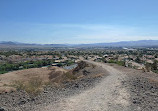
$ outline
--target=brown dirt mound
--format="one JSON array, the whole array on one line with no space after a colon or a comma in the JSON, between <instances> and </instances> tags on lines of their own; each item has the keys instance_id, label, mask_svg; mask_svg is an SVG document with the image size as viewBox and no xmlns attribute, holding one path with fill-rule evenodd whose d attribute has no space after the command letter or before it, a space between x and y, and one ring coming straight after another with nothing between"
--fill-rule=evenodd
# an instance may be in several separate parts
<instances>
[{"instance_id":1,"label":"brown dirt mound","mask_svg":"<svg viewBox=\"0 0 158 111\"><path fill-rule=\"evenodd\" d=\"M42 82L46 82L45 83L50 81L50 78L56 78L58 74L59 75L60 75L66 72L67 72L67 71L61 68L57 67L51 67L47 68L35 68L22 70L10 72L2 75L0 75L0 93L3 92L8 92L17 90L13 87L13 83L15 83L15 81L19 81L25 83L26 83L31 80L31 79L36 78L38 77ZM50 75L51 73L51 77Z\"/></svg>"}]
</instances>

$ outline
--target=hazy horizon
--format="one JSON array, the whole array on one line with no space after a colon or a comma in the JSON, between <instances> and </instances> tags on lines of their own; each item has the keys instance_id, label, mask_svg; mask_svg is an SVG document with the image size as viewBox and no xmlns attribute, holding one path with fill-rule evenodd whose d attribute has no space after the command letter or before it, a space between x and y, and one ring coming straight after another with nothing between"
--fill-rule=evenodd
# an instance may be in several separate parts
<instances>
[{"instance_id":1,"label":"hazy horizon","mask_svg":"<svg viewBox=\"0 0 158 111\"><path fill-rule=\"evenodd\" d=\"M158 40L151 40L150 38L149 40L136 40L136 41L135 40L132 41L132 40L131 41L116 41L116 42L73 43L73 44L70 43L61 43L61 45L82 45L83 44L84 45L85 44L86 45L86 44L108 44L109 43L111 44L111 43L114 43L115 44L115 43L121 43L121 42L124 43L124 42L127 43L127 42L142 42L142 41L145 42L146 41L146 42L149 42L150 41L150 42L153 41L154 42L158 41ZM11 42L11 43L17 43L17 44L36 44L37 45L39 44L39 45L50 45L50 44L58 44L58 43L47 43L45 44L45 43L34 43L34 42L18 42L18 41L0 41L0 43L8 43L9 44L9 42ZM60 44L60 43L59 44Z\"/></svg>"},{"instance_id":2,"label":"hazy horizon","mask_svg":"<svg viewBox=\"0 0 158 111\"><path fill-rule=\"evenodd\" d=\"M13 41L25 43L50 44L78 44L101 43L106 43L124 41L150 40L158 40L158 31L157 33L158 25L158 6L157 8L158 2L157 0L148 1L140 0L131 0L133 1L121 0L86 0L87 1L81 0L77 1L71 0L47 0L47 2L42 0L29 0L25 1L19 0L0 0L0 41Z\"/></svg>"}]
</instances>

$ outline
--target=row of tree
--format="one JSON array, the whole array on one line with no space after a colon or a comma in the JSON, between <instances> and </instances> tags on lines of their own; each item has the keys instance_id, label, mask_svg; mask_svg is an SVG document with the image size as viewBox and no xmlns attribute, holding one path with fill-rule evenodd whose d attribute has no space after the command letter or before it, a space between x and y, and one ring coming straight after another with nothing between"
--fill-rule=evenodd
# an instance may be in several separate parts
<instances>
[{"instance_id":1,"label":"row of tree","mask_svg":"<svg viewBox=\"0 0 158 111\"><path fill-rule=\"evenodd\" d=\"M10 63L0 64L0 74L1 74L11 71L23 69L36 68L43 67L44 66L48 66L55 63L56 62L52 59L53 60L47 59L43 59L45 60L34 61L30 61L18 63L14 64L16 63ZM70 65L74 64L74 61L70 60L67 60L63 63L57 63L55 64L59 67L61 67L65 65L69 66Z\"/></svg>"},{"instance_id":2,"label":"row of tree","mask_svg":"<svg viewBox=\"0 0 158 111\"><path fill-rule=\"evenodd\" d=\"M17 70L21 69L36 68L44 66L52 65L50 64L54 63L54 60L41 60L39 61L32 61L24 62L13 64L8 63L2 64L0 64L0 73L5 73L5 72Z\"/></svg>"},{"instance_id":3,"label":"row of tree","mask_svg":"<svg viewBox=\"0 0 158 111\"><path fill-rule=\"evenodd\" d=\"M155 60L153 64L149 63L147 63L146 62L145 67L148 72L151 71L158 73L158 61Z\"/></svg>"}]
</instances>

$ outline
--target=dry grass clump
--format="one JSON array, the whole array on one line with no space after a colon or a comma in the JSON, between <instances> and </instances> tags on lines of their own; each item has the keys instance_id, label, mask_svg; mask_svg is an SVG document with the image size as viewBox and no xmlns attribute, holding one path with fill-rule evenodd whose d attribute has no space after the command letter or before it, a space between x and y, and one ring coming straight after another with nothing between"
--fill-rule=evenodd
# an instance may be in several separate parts
<instances>
[{"instance_id":1,"label":"dry grass clump","mask_svg":"<svg viewBox=\"0 0 158 111\"><path fill-rule=\"evenodd\" d=\"M24 87L24 82L16 80L12 83L11 87L12 85L14 87L18 90L23 90L25 86Z\"/></svg>"},{"instance_id":2,"label":"dry grass clump","mask_svg":"<svg viewBox=\"0 0 158 111\"><path fill-rule=\"evenodd\" d=\"M92 64L92 68L96 68L96 65Z\"/></svg>"},{"instance_id":3,"label":"dry grass clump","mask_svg":"<svg viewBox=\"0 0 158 111\"><path fill-rule=\"evenodd\" d=\"M33 77L35 78L31 78L28 82L16 81L13 82L13 87L14 87L18 90L23 90L27 92L28 94L33 95L37 95L42 91L44 83L42 82L41 78L37 77Z\"/></svg>"},{"instance_id":4,"label":"dry grass clump","mask_svg":"<svg viewBox=\"0 0 158 111\"><path fill-rule=\"evenodd\" d=\"M60 76L60 74L61 76L63 72L59 71L51 71L53 72L49 73L49 79L51 80L56 78Z\"/></svg>"},{"instance_id":5,"label":"dry grass clump","mask_svg":"<svg viewBox=\"0 0 158 111\"><path fill-rule=\"evenodd\" d=\"M70 72L66 72L68 73L65 73L65 77L70 80L74 80L78 78Z\"/></svg>"},{"instance_id":6,"label":"dry grass clump","mask_svg":"<svg viewBox=\"0 0 158 111\"><path fill-rule=\"evenodd\" d=\"M65 72L59 71L52 71L49 75L49 80L50 80L52 84L57 83L57 84L61 84L65 81L69 81L77 79L77 76L72 73L72 71Z\"/></svg>"}]
</instances>

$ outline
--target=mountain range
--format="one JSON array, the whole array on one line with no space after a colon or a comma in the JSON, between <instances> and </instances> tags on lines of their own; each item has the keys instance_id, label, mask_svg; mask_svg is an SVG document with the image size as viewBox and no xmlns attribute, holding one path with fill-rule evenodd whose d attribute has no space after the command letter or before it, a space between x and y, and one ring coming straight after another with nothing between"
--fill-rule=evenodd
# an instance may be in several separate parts
<instances>
[{"instance_id":1,"label":"mountain range","mask_svg":"<svg viewBox=\"0 0 158 111\"><path fill-rule=\"evenodd\" d=\"M85 44L36 44L24 43L9 41L1 41L0 43L0 47L145 47L158 46L158 40L140 40L138 41L125 41L117 42L105 43L107 42L103 43L99 43Z\"/></svg>"}]
</instances>

